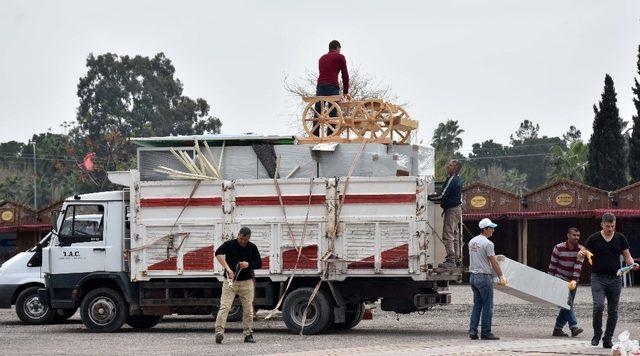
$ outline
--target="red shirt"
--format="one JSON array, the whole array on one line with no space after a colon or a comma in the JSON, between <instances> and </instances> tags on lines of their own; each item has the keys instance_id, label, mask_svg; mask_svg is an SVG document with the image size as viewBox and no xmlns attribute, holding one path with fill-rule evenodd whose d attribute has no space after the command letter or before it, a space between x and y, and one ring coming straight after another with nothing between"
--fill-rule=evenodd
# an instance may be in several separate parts
<instances>
[{"instance_id":1,"label":"red shirt","mask_svg":"<svg viewBox=\"0 0 640 356\"><path fill-rule=\"evenodd\" d=\"M339 86L338 77L338 73L341 72L343 85L343 93L347 95L349 87L349 79L345 57L335 51L331 51L323 56L319 59L319 75L317 83L318 85L329 84Z\"/></svg>"}]
</instances>

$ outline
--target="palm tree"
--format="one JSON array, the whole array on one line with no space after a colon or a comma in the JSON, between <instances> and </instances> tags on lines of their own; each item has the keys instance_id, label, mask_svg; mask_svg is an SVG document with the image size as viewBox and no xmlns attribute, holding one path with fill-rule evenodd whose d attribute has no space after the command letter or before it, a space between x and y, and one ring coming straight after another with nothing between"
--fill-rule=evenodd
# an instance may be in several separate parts
<instances>
[{"instance_id":1,"label":"palm tree","mask_svg":"<svg viewBox=\"0 0 640 356\"><path fill-rule=\"evenodd\" d=\"M568 179L583 183L585 179L585 173L588 162L587 156L588 146L580 141L575 141L570 143L569 147L564 147L557 145L551 147L547 156L547 160L550 169L547 181L552 182L562 179Z\"/></svg>"},{"instance_id":2,"label":"palm tree","mask_svg":"<svg viewBox=\"0 0 640 356\"><path fill-rule=\"evenodd\" d=\"M431 145L435 148L436 152L442 152L448 154L452 154L462 147L463 142L459 135L465 132L464 130L459 128L457 120L449 120L444 123L439 123L438 127L434 131Z\"/></svg>"}]
</instances>

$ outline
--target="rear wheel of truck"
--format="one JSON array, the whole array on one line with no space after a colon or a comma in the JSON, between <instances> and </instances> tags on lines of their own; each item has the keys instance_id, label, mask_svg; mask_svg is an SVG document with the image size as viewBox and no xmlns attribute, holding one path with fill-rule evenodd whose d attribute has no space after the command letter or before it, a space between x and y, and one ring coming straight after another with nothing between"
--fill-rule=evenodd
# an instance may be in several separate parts
<instances>
[{"instance_id":1,"label":"rear wheel of truck","mask_svg":"<svg viewBox=\"0 0 640 356\"><path fill-rule=\"evenodd\" d=\"M284 301L282 310L283 314L283 319L288 329L294 333L298 333L302 330L304 335L311 335L321 333L327 329L333 322L333 312L332 303L330 298L325 291L319 290L307 310L307 305L314 289L305 287L297 289L288 294ZM306 309L306 319L304 325L302 329L302 320Z\"/></svg>"},{"instance_id":2,"label":"rear wheel of truck","mask_svg":"<svg viewBox=\"0 0 640 356\"><path fill-rule=\"evenodd\" d=\"M149 329L155 326L162 320L163 316L161 315L131 315L127 318L126 323L133 328L140 329Z\"/></svg>"},{"instance_id":3,"label":"rear wheel of truck","mask_svg":"<svg viewBox=\"0 0 640 356\"><path fill-rule=\"evenodd\" d=\"M358 325L363 318L365 311L365 303L349 303L346 304L345 317L345 322L341 323L334 323L331 327L332 329L341 330L345 330L350 329Z\"/></svg>"},{"instance_id":4,"label":"rear wheel of truck","mask_svg":"<svg viewBox=\"0 0 640 356\"><path fill-rule=\"evenodd\" d=\"M18 295L15 306L17 315L22 322L33 325L45 324L53 321L56 311L48 306L41 303L38 297L38 289L42 287L34 286L26 289Z\"/></svg>"},{"instance_id":5,"label":"rear wheel of truck","mask_svg":"<svg viewBox=\"0 0 640 356\"><path fill-rule=\"evenodd\" d=\"M91 332L112 332L117 330L126 322L128 315L128 307L122 295L117 291L110 288L97 288L87 293L82 302L81 307L81 317L84 324Z\"/></svg>"},{"instance_id":6,"label":"rear wheel of truck","mask_svg":"<svg viewBox=\"0 0 640 356\"><path fill-rule=\"evenodd\" d=\"M74 308L70 309L57 309L55 314L54 321L57 322L61 322L66 320L73 316L76 312L78 308Z\"/></svg>"}]
</instances>

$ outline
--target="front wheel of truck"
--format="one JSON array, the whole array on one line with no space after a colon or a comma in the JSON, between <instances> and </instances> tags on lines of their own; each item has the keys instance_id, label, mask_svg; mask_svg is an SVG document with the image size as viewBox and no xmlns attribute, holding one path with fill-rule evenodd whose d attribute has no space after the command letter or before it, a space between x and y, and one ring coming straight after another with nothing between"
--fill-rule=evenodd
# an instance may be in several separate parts
<instances>
[{"instance_id":1,"label":"front wheel of truck","mask_svg":"<svg viewBox=\"0 0 640 356\"><path fill-rule=\"evenodd\" d=\"M81 318L85 326L92 332L112 332L118 330L126 321L128 317L128 307L122 295L117 291L110 288L97 288L87 293L82 302L81 307Z\"/></svg>"}]
</instances>

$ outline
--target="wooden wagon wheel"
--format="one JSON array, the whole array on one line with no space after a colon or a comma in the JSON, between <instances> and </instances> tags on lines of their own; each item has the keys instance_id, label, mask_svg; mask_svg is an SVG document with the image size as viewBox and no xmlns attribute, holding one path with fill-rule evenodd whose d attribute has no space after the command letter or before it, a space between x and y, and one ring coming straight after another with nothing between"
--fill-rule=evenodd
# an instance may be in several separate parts
<instances>
[{"instance_id":1,"label":"wooden wagon wheel","mask_svg":"<svg viewBox=\"0 0 640 356\"><path fill-rule=\"evenodd\" d=\"M361 102L354 110L350 118L350 128L355 134L357 138L369 140L373 142L379 142L387 137L390 132L390 127L386 118L392 114L391 108L381 100L373 99L369 99Z\"/></svg>"},{"instance_id":2,"label":"wooden wagon wheel","mask_svg":"<svg viewBox=\"0 0 640 356\"><path fill-rule=\"evenodd\" d=\"M343 128L343 118L342 111L339 104L335 101L320 97L310 100L306 100L308 104L303 111L302 120L303 127L308 136L314 138L339 137ZM316 108L316 103L320 108L320 112ZM334 116L329 116L333 113Z\"/></svg>"},{"instance_id":3,"label":"wooden wagon wheel","mask_svg":"<svg viewBox=\"0 0 640 356\"><path fill-rule=\"evenodd\" d=\"M390 132L390 137L392 141L401 144L410 141L413 128L407 127L404 123L409 120L411 121L409 115L402 107L398 106L390 106L393 113L389 118L389 122L391 127Z\"/></svg>"}]
</instances>

